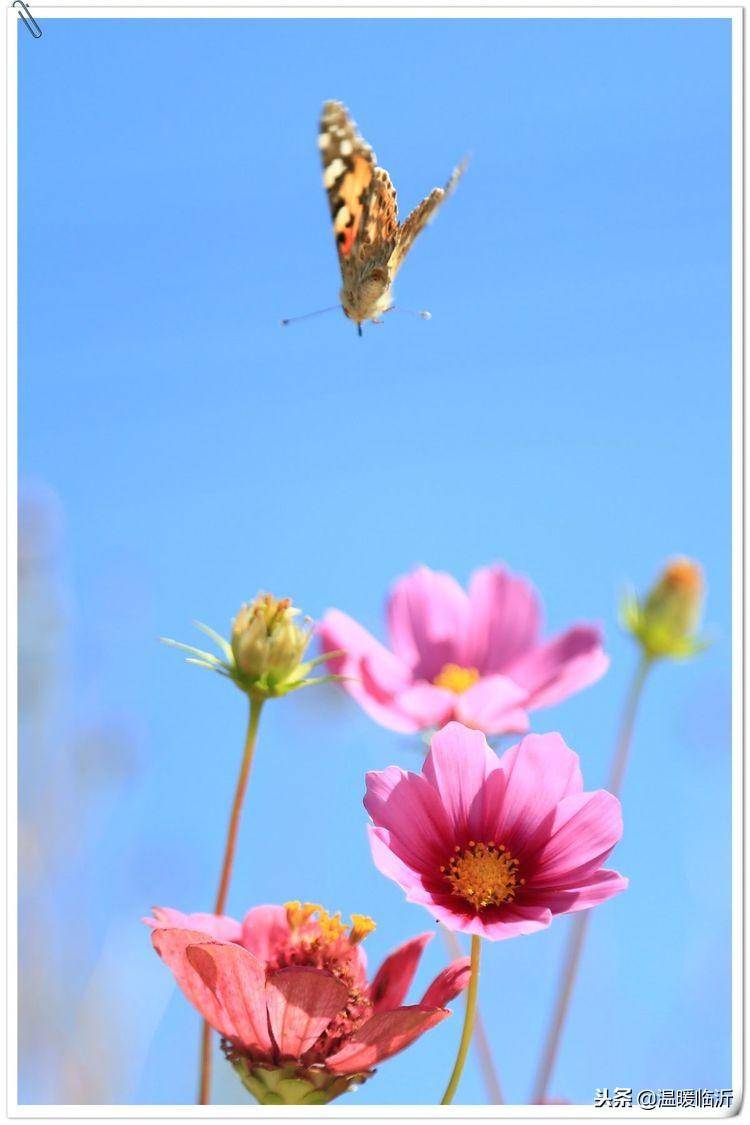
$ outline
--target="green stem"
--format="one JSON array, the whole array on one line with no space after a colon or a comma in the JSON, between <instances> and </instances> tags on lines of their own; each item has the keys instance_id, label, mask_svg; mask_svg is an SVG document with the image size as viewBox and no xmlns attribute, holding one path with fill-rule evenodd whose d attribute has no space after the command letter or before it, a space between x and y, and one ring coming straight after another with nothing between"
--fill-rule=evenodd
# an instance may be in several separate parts
<instances>
[{"instance_id":1,"label":"green stem","mask_svg":"<svg viewBox=\"0 0 750 1125\"><path fill-rule=\"evenodd\" d=\"M490 1044L482 1016L481 1009L477 1005L474 1036L474 1047L480 1063L487 1094L488 1104L502 1105L504 1101L501 1084L494 1061ZM463 950L455 933L442 925L441 928L452 961L463 956Z\"/></svg>"},{"instance_id":2,"label":"green stem","mask_svg":"<svg viewBox=\"0 0 750 1125\"><path fill-rule=\"evenodd\" d=\"M577 914L571 923L556 1000L535 1083L532 1104L545 1104L550 1081L557 1058L581 961L586 936L590 920L590 909ZM609 776L608 788L614 795L619 796L627 766L637 712L646 680L654 660L644 652L638 664L631 683L623 710L618 738Z\"/></svg>"},{"instance_id":3,"label":"green stem","mask_svg":"<svg viewBox=\"0 0 750 1125\"><path fill-rule=\"evenodd\" d=\"M215 914L223 914L227 900L237 842L240 819L245 795L253 760L262 705L262 700L251 697L248 722L241 764L231 811L218 891L215 906ZM211 1068L211 1029L209 1023L203 1022L200 1056L200 1079L198 1105L210 1104Z\"/></svg>"},{"instance_id":4,"label":"green stem","mask_svg":"<svg viewBox=\"0 0 750 1125\"><path fill-rule=\"evenodd\" d=\"M451 1104L460 1080L466 1060L473 1033L477 1009L481 944L481 937L472 934L471 947L471 975L467 994L464 1021L459 1047L452 1073L440 1104Z\"/></svg>"}]
</instances>

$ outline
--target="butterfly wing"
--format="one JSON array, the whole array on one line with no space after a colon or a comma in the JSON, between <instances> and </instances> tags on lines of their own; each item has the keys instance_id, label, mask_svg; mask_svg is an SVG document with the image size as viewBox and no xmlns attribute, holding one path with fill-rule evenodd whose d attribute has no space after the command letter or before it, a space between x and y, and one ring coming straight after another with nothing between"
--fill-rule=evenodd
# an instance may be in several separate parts
<instances>
[{"instance_id":1,"label":"butterfly wing","mask_svg":"<svg viewBox=\"0 0 750 1125\"><path fill-rule=\"evenodd\" d=\"M367 273L381 258L384 269L395 247L398 228L396 194L387 172L377 166L375 154L359 133L346 108L340 102L328 101L323 105L318 142L322 156L324 186L327 193L340 265L344 282L351 282L363 268Z\"/></svg>"},{"instance_id":2,"label":"butterfly wing","mask_svg":"<svg viewBox=\"0 0 750 1125\"><path fill-rule=\"evenodd\" d=\"M441 205L453 192L467 165L467 161L463 160L454 170L449 180L443 188L435 188L408 216L398 229L395 245L388 264L391 277L395 277L413 243Z\"/></svg>"}]
</instances>

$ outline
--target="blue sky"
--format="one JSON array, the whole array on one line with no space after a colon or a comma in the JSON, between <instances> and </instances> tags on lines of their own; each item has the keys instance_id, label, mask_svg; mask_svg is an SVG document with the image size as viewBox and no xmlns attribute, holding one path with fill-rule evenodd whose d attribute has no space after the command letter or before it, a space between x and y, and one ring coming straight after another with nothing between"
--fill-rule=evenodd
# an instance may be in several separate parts
<instances>
[{"instance_id":1,"label":"blue sky","mask_svg":"<svg viewBox=\"0 0 750 1125\"><path fill-rule=\"evenodd\" d=\"M152 951L138 919L152 902L209 909L245 719L242 696L155 642L162 633L192 642L191 618L225 629L241 601L268 587L316 615L336 605L378 631L388 583L419 561L466 579L474 568L497 558L530 575L544 596L550 631L579 619L603 622L613 665L603 682L536 718L536 730L560 730L581 756L588 787L602 785L635 652L616 627L616 601L626 579L644 587L667 555L687 552L704 564L713 647L695 663L658 667L646 693L624 797L625 833L615 865L632 879L628 893L598 909L553 1090L570 1101L591 1102L597 1086L690 1088L730 1086L730 23L725 20L54 20L38 42L20 31L20 430L22 479L53 490L62 512L73 645L69 712L78 720L114 713L137 740L137 772L82 829L85 861L67 873L55 925L86 928L80 988L94 965L111 965L112 1006L128 1059L114 1095L125 1102L191 1101L198 1023ZM370 962L431 922L370 864L361 798L366 769L420 763L410 741L377 728L333 687L267 708L229 904L235 914L258 902L309 899L376 917ZM397 281L397 302L433 312L430 323L395 315L360 339L336 313L283 330L278 319L336 302L340 282L314 139L322 100L343 99L395 182L404 215L469 152L472 162L456 193L417 244ZM481 999L509 1100L527 1099L569 919L559 919L547 932L487 947ZM356 1096L357 1103L434 1102L444 1087L460 1029L454 1018L387 1065ZM482 1102L482 1081L472 1063L456 1100ZM242 1100L234 1078L219 1065L217 1100ZM419 986L443 963L441 939L429 948ZM22 1101L45 1100L44 1083L32 1073L22 1085Z\"/></svg>"}]
</instances>

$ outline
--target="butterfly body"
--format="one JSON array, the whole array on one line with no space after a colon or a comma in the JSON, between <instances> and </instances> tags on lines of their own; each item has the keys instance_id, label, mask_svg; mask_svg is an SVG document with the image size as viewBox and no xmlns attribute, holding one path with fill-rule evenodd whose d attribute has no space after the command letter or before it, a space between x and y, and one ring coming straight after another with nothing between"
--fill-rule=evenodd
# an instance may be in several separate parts
<instances>
[{"instance_id":1,"label":"butterfly body","mask_svg":"<svg viewBox=\"0 0 750 1125\"><path fill-rule=\"evenodd\" d=\"M451 193L464 169L464 165L459 165L444 188L435 188L401 224L398 220L396 193L387 171L377 166L375 154L359 133L346 108L340 102L328 101L323 107L318 141L323 165L323 182L327 193L342 277L340 300L344 313L357 324L361 334L361 324L368 320L376 322L393 306L392 285L399 268L417 236L446 197Z\"/></svg>"},{"instance_id":2,"label":"butterfly body","mask_svg":"<svg viewBox=\"0 0 750 1125\"><path fill-rule=\"evenodd\" d=\"M345 315L359 324L367 320L378 321L383 314L393 307L392 284L387 275L376 269L372 274L363 273L354 277L348 287L341 287L340 298Z\"/></svg>"}]
</instances>

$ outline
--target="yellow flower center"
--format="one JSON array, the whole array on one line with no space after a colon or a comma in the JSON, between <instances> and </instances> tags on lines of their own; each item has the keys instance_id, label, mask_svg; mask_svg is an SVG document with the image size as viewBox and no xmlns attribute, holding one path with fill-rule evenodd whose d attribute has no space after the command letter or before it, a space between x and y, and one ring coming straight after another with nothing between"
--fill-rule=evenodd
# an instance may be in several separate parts
<instances>
[{"instance_id":1,"label":"yellow flower center","mask_svg":"<svg viewBox=\"0 0 750 1125\"><path fill-rule=\"evenodd\" d=\"M348 992L345 1003L306 1053L306 1065L320 1064L341 1045L344 1037L357 1030L372 1013L373 1007L364 967L357 946L375 927L374 920L362 914L351 914L351 927L342 922L340 913L331 914L318 904L294 901L284 904L290 929L289 937L281 936L274 943L267 965L271 971L297 965L324 971L333 975L346 985Z\"/></svg>"},{"instance_id":2,"label":"yellow flower center","mask_svg":"<svg viewBox=\"0 0 750 1125\"><path fill-rule=\"evenodd\" d=\"M332 915L318 904L293 901L284 904L288 922L293 933L303 932L309 936L313 935L329 946L344 938L352 944L357 944L376 928L375 922L367 916L356 914L351 915L351 928L342 922L340 911Z\"/></svg>"},{"instance_id":3,"label":"yellow flower center","mask_svg":"<svg viewBox=\"0 0 750 1125\"><path fill-rule=\"evenodd\" d=\"M478 681L480 674L476 668L466 668L453 663L446 663L432 682L437 686L458 694L464 693Z\"/></svg>"},{"instance_id":4,"label":"yellow flower center","mask_svg":"<svg viewBox=\"0 0 750 1125\"><path fill-rule=\"evenodd\" d=\"M478 909L512 902L518 889L526 881L518 877L519 864L503 845L497 845L493 842L487 844L470 841L466 848L456 846L454 854L447 864L440 869L454 893L461 896Z\"/></svg>"}]
</instances>

